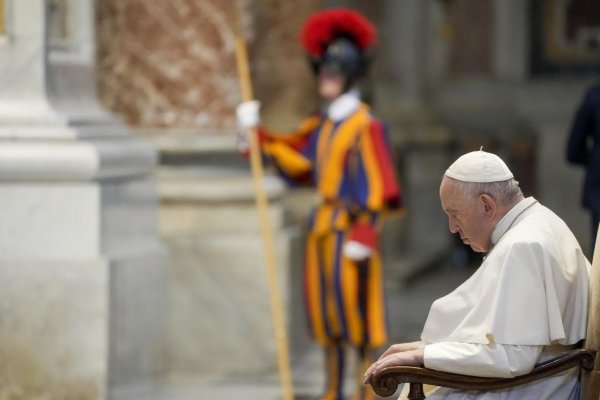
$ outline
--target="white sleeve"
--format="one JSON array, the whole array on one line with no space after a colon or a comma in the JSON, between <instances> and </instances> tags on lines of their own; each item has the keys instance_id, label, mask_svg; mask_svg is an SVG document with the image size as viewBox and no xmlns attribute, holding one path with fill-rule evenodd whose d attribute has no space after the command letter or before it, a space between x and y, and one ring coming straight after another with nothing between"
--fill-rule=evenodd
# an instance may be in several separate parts
<instances>
[{"instance_id":1,"label":"white sleeve","mask_svg":"<svg viewBox=\"0 0 600 400\"><path fill-rule=\"evenodd\" d=\"M489 345L451 342L442 342L433 344L427 344L424 349L424 365L428 368L453 373L476 376L509 378L525 374L531 371L537 362L544 346L526 345L509 345L493 344Z\"/></svg>"}]
</instances>

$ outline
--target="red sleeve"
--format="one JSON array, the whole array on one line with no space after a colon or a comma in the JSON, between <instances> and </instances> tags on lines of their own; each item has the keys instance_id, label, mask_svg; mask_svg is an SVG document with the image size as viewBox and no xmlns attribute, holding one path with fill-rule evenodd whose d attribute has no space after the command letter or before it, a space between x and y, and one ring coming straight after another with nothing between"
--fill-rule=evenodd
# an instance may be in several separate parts
<instances>
[{"instance_id":1,"label":"red sleeve","mask_svg":"<svg viewBox=\"0 0 600 400\"><path fill-rule=\"evenodd\" d=\"M401 189L396 177L390 151L390 147L385 137L384 129L382 123L377 120L373 120L371 124L371 135L374 148L381 173L383 185L383 192L384 202L390 204L399 204L401 199Z\"/></svg>"},{"instance_id":2,"label":"red sleeve","mask_svg":"<svg viewBox=\"0 0 600 400\"><path fill-rule=\"evenodd\" d=\"M262 149L264 143L268 141L275 141L285 143L291 148L297 151L302 151L308 143L310 139L310 133L317 127L320 122L320 117L317 115L312 115L304 120L295 131L286 133L278 133L272 132L260 126L256 128L259 140L259 144ZM249 157L249 150L245 151L240 151L240 154L244 157Z\"/></svg>"}]
</instances>

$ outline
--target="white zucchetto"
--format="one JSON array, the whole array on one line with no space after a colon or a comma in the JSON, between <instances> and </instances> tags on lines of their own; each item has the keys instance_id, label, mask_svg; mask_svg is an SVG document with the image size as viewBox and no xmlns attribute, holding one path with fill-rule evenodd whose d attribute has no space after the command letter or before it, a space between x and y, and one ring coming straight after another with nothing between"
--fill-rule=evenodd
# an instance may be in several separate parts
<instances>
[{"instance_id":1,"label":"white zucchetto","mask_svg":"<svg viewBox=\"0 0 600 400\"><path fill-rule=\"evenodd\" d=\"M456 180L464 182L484 183L505 181L514 177L510 170L502 160L494 154L480 150L468 153L460 157L446 170L445 175Z\"/></svg>"}]
</instances>

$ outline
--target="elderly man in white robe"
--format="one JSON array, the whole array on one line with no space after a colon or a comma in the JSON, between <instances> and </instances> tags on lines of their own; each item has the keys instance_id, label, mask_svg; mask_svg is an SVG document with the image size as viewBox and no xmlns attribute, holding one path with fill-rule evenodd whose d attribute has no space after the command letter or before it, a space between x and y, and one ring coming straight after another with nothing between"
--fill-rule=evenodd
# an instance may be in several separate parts
<instances>
[{"instance_id":1,"label":"elderly man in white robe","mask_svg":"<svg viewBox=\"0 0 600 400\"><path fill-rule=\"evenodd\" d=\"M559 217L532 197L524 197L513 175L503 161L495 155L484 151L476 151L463 155L445 171L440 188L441 206L448 215L450 232L459 234L463 242L477 252L487 253L479 269L457 289L432 304L420 341L393 345L364 373L365 384L383 368L396 365L419 366L453 373L489 377L513 377L530 372L535 365L572 348L585 337L589 286L588 278L590 265L573 234ZM542 380L511 389L486 392L462 391L439 387L426 395L428 399L509 399L562 400L579 398L579 370L574 368Z\"/></svg>"}]
</instances>

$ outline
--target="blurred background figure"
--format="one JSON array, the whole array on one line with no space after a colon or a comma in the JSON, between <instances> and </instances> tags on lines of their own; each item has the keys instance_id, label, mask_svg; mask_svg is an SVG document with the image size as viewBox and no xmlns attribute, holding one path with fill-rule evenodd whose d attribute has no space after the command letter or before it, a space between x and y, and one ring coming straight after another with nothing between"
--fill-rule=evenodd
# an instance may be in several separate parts
<instances>
[{"instance_id":1,"label":"blurred background figure","mask_svg":"<svg viewBox=\"0 0 600 400\"><path fill-rule=\"evenodd\" d=\"M575 115L570 132L567 148L567 158L569 162L584 166L585 170L585 179L583 187L582 200L583 206L590 211L592 223L591 229L592 247L592 254L600 219L600 82L595 84L587 90Z\"/></svg>"}]
</instances>

